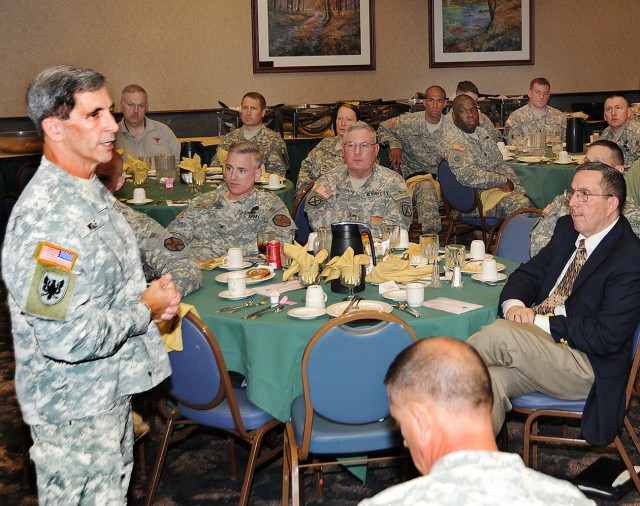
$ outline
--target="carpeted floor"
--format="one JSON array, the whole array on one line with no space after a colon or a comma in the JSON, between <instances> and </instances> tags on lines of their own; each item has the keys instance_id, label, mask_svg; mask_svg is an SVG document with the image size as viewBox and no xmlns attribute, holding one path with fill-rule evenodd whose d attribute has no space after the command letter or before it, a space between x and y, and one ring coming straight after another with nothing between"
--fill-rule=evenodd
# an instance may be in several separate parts
<instances>
[{"instance_id":1,"label":"carpeted floor","mask_svg":"<svg viewBox=\"0 0 640 506\"><path fill-rule=\"evenodd\" d=\"M156 499L158 506L217 505L235 504L239 498L242 477L232 482L229 473L226 440L207 433L198 433L181 445L170 449ZM4 305L0 304L0 431L0 505L28 506L37 504L34 475L31 471L31 486L22 488L22 423L13 385L14 362L7 314ZM369 469L366 486L347 471L330 471L323 474L325 499L322 503L316 499L313 480L309 477L305 482L306 505L355 505L362 499L372 495L400 481L400 469L393 467L373 467ZM563 478L573 477L597 458L597 453L582 450L541 450L539 467L546 473ZM282 460L277 459L257 471L249 504L263 506L272 506L280 503ZM146 485L140 478L140 470L137 462L130 492L130 505L143 505ZM522 422L512 420L509 424L509 449L522 454ZM640 505L640 494L634 489L618 502L597 501L601 505ZM147 473L151 473L156 452L156 442L151 438L147 438ZM634 397L631 411L633 424L638 427L640 423L638 399ZM238 462L242 465L246 462L247 450L240 447ZM640 463L640 457L629 449L633 461ZM0 287L0 300L5 301L4 288ZM630 442L626 440L625 445L632 449Z\"/></svg>"}]
</instances>

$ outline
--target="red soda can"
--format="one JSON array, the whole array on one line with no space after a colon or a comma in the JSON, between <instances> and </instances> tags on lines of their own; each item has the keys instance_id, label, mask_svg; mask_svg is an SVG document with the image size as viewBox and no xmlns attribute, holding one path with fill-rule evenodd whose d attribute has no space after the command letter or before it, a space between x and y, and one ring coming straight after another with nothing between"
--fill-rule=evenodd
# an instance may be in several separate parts
<instances>
[{"instance_id":1,"label":"red soda can","mask_svg":"<svg viewBox=\"0 0 640 506\"><path fill-rule=\"evenodd\" d=\"M282 268L281 257L281 246L279 241L269 241L267 244L267 264L275 269L279 269Z\"/></svg>"}]
</instances>

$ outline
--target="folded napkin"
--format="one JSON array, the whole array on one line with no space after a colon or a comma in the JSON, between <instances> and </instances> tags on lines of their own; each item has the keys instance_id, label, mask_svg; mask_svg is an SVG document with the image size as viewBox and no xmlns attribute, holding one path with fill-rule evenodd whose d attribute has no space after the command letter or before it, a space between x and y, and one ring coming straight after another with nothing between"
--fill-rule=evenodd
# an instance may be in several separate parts
<instances>
[{"instance_id":1,"label":"folded napkin","mask_svg":"<svg viewBox=\"0 0 640 506\"><path fill-rule=\"evenodd\" d=\"M362 265L366 266L369 265L370 260L368 255L362 254L355 255L353 249L349 246L341 256L333 257L328 263L321 275L328 281L339 278L342 268L352 268L357 265Z\"/></svg>"},{"instance_id":2,"label":"folded napkin","mask_svg":"<svg viewBox=\"0 0 640 506\"><path fill-rule=\"evenodd\" d=\"M397 256L393 256L377 264L366 278L366 281L379 284L387 281L406 282L426 277L431 275L433 271L433 265L426 265L422 267L416 267L410 266L409 260L404 260Z\"/></svg>"},{"instance_id":3,"label":"folded napkin","mask_svg":"<svg viewBox=\"0 0 640 506\"><path fill-rule=\"evenodd\" d=\"M587 120L589 116L585 112L581 111L575 111L577 112L567 113L568 118L569 117L580 118Z\"/></svg>"},{"instance_id":4,"label":"folded napkin","mask_svg":"<svg viewBox=\"0 0 640 506\"><path fill-rule=\"evenodd\" d=\"M167 352L176 351L182 351L183 347L181 326L183 317L191 310L196 316L201 317L194 306L184 303L180 303L176 317L169 321L165 321L157 324Z\"/></svg>"},{"instance_id":5,"label":"folded napkin","mask_svg":"<svg viewBox=\"0 0 640 506\"><path fill-rule=\"evenodd\" d=\"M485 215L490 210L496 206L503 198L507 196L509 192L505 192L497 188L491 188L480 193L480 198L482 202L483 206L483 211Z\"/></svg>"},{"instance_id":6,"label":"folded napkin","mask_svg":"<svg viewBox=\"0 0 640 506\"><path fill-rule=\"evenodd\" d=\"M409 191L410 195L414 196L413 195L415 188L418 182L425 181L430 181L434 186L436 190L438 196L438 200L442 199L441 198L441 191L439 182L435 180L431 174L421 174L409 178L406 182L407 187Z\"/></svg>"},{"instance_id":7,"label":"folded napkin","mask_svg":"<svg viewBox=\"0 0 640 506\"><path fill-rule=\"evenodd\" d=\"M199 155L195 154L193 158L183 157L179 165L179 168L192 172L193 172L202 168L207 169L207 165L201 165L201 159Z\"/></svg>"},{"instance_id":8,"label":"folded napkin","mask_svg":"<svg viewBox=\"0 0 640 506\"><path fill-rule=\"evenodd\" d=\"M135 172L136 169L144 169L149 170L150 168L149 164L141 160L137 159L133 157L127 152L127 160L123 164L123 172Z\"/></svg>"},{"instance_id":9,"label":"folded napkin","mask_svg":"<svg viewBox=\"0 0 640 506\"><path fill-rule=\"evenodd\" d=\"M219 147L218 148L216 152L221 167L225 167L226 165L226 160L228 155L228 151ZM260 167L261 171L262 169L263 174L266 173L266 168L264 164L263 163Z\"/></svg>"},{"instance_id":10,"label":"folded napkin","mask_svg":"<svg viewBox=\"0 0 640 506\"><path fill-rule=\"evenodd\" d=\"M222 262L223 257L219 257L215 258L212 258L208 260L204 261L196 260L201 270L212 270L218 267Z\"/></svg>"},{"instance_id":11,"label":"folded napkin","mask_svg":"<svg viewBox=\"0 0 640 506\"><path fill-rule=\"evenodd\" d=\"M310 272L310 276L317 278L320 264L325 261L328 256L328 252L324 249L320 250L316 256L307 252L306 245L301 245L294 241L294 244L284 243L284 254L293 260L290 267L283 272L283 281L290 279L293 275L301 270L301 268Z\"/></svg>"}]
</instances>

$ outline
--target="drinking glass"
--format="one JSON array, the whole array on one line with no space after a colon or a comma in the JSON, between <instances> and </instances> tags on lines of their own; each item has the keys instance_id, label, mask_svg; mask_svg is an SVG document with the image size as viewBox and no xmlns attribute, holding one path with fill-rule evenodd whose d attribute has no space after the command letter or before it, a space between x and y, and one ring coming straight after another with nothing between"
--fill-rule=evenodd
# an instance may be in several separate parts
<instances>
[{"instance_id":1,"label":"drinking glass","mask_svg":"<svg viewBox=\"0 0 640 506\"><path fill-rule=\"evenodd\" d=\"M341 268L340 279L342 286L346 287L349 291L348 295L345 300L352 300L355 296L354 291L355 287L359 285L361 281L362 269L361 265L357 264L352 266L346 266Z\"/></svg>"},{"instance_id":2,"label":"drinking glass","mask_svg":"<svg viewBox=\"0 0 640 506\"><path fill-rule=\"evenodd\" d=\"M434 259L438 257L439 251L439 236L436 234L422 234L419 239L420 249L420 255L426 258L428 263L433 263Z\"/></svg>"},{"instance_id":3,"label":"drinking glass","mask_svg":"<svg viewBox=\"0 0 640 506\"><path fill-rule=\"evenodd\" d=\"M461 269L465 266L465 249L464 245L452 244L446 246L445 251L445 266L448 271L453 271L457 260Z\"/></svg>"},{"instance_id":4,"label":"drinking glass","mask_svg":"<svg viewBox=\"0 0 640 506\"><path fill-rule=\"evenodd\" d=\"M134 178L134 183L135 187L146 187L148 180L148 169L144 167L136 167L133 174Z\"/></svg>"},{"instance_id":5,"label":"drinking glass","mask_svg":"<svg viewBox=\"0 0 640 506\"><path fill-rule=\"evenodd\" d=\"M391 250L395 249L398 247L400 239L400 229L399 225L395 224L384 224L382 230L382 238L383 242L388 240L388 249Z\"/></svg>"},{"instance_id":6,"label":"drinking glass","mask_svg":"<svg viewBox=\"0 0 640 506\"><path fill-rule=\"evenodd\" d=\"M259 253L266 257L267 251L267 242L276 240L276 236L274 231L263 231L257 233L257 245Z\"/></svg>"},{"instance_id":7,"label":"drinking glass","mask_svg":"<svg viewBox=\"0 0 640 506\"><path fill-rule=\"evenodd\" d=\"M562 141L554 139L552 142L552 151L555 155L557 159L560 152L564 149Z\"/></svg>"}]
</instances>

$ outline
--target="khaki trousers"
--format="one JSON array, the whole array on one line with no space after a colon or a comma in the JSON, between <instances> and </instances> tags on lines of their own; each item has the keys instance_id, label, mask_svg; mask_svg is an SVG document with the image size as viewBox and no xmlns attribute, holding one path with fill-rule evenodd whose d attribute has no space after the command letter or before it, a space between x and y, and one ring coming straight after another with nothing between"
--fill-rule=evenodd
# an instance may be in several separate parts
<instances>
[{"instance_id":1,"label":"khaki trousers","mask_svg":"<svg viewBox=\"0 0 640 506\"><path fill-rule=\"evenodd\" d=\"M492 417L494 433L498 434L504 422L506 412L512 409L511 398L537 391L559 398L573 400L586 398L594 381L594 373L587 356L583 353L562 344L556 343L550 335L533 324L523 324L500 319L468 338L467 343L476 349L486 364L490 374L494 399L492 411Z\"/></svg>"}]
</instances>

